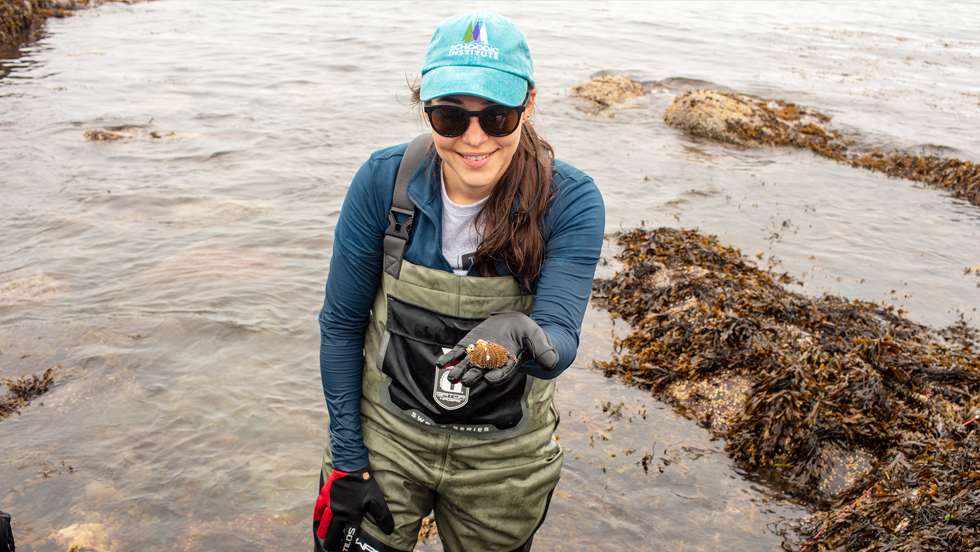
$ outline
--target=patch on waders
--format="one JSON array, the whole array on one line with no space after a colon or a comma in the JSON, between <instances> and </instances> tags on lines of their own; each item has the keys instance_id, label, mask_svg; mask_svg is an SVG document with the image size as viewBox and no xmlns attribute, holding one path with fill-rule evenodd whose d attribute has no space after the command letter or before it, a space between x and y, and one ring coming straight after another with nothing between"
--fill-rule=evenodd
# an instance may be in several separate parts
<instances>
[{"instance_id":1,"label":"patch on waders","mask_svg":"<svg viewBox=\"0 0 980 552\"><path fill-rule=\"evenodd\" d=\"M436 370L433 394L433 398L438 405L447 410L455 410L465 405L469 398L470 389L462 385L461 382L454 384L449 380L449 375L455 364ZM444 354L449 352L451 348L442 347Z\"/></svg>"}]
</instances>

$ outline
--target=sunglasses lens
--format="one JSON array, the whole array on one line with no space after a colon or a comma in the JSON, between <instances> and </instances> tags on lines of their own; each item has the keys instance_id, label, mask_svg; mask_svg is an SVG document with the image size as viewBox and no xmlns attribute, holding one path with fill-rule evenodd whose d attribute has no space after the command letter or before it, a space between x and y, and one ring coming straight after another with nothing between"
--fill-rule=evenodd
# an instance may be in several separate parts
<instances>
[{"instance_id":1,"label":"sunglasses lens","mask_svg":"<svg viewBox=\"0 0 980 552\"><path fill-rule=\"evenodd\" d=\"M490 136L505 136L511 134L517 128L520 118L518 112L514 108L503 106L496 106L484 110L481 115L480 121L483 128Z\"/></svg>"},{"instance_id":2,"label":"sunglasses lens","mask_svg":"<svg viewBox=\"0 0 980 552\"><path fill-rule=\"evenodd\" d=\"M451 137L463 134L466 130L469 122L469 118L464 110L460 108L449 106L439 106L430 112L430 121L433 127L439 134Z\"/></svg>"}]
</instances>

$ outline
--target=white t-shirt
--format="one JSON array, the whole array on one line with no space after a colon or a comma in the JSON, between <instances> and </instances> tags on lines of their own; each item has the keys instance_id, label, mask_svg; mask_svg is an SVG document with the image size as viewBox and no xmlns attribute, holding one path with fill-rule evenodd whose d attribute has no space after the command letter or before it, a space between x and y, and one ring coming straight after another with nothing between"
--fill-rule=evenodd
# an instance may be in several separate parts
<instances>
[{"instance_id":1,"label":"white t-shirt","mask_svg":"<svg viewBox=\"0 0 980 552\"><path fill-rule=\"evenodd\" d=\"M442 250L445 257L450 263L455 274L465 275L472 264L474 255L480 243L481 238L474 224L474 220L487 200L486 198L472 205L460 205L449 199L446 190L445 182L440 170L442 200L443 204L442 227Z\"/></svg>"}]
</instances>

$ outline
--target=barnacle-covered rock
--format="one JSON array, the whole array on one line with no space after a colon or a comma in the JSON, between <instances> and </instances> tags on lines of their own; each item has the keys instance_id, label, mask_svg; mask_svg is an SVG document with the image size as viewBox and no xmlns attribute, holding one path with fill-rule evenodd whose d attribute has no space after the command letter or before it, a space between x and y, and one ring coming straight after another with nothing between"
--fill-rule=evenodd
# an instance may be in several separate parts
<instances>
[{"instance_id":1,"label":"barnacle-covered rock","mask_svg":"<svg viewBox=\"0 0 980 552\"><path fill-rule=\"evenodd\" d=\"M475 344L469 346L465 349L469 356L470 363L475 366L486 369L496 369L505 365L509 354L506 348L498 344L479 339Z\"/></svg>"},{"instance_id":2,"label":"barnacle-covered rock","mask_svg":"<svg viewBox=\"0 0 980 552\"><path fill-rule=\"evenodd\" d=\"M623 76L606 75L593 77L589 80L580 83L571 89L572 94L586 98L589 102L589 111L597 112L624 101L630 98L644 95L643 84Z\"/></svg>"},{"instance_id":3,"label":"barnacle-covered rock","mask_svg":"<svg viewBox=\"0 0 980 552\"><path fill-rule=\"evenodd\" d=\"M830 118L821 113L779 100L765 100L734 93L723 93L710 90L694 90L677 98L664 114L664 120L668 125L685 130L694 135L743 146L792 146L810 149L818 153L838 160L842 159L845 145L840 134L826 126Z\"/></svg>"}]
</instances>

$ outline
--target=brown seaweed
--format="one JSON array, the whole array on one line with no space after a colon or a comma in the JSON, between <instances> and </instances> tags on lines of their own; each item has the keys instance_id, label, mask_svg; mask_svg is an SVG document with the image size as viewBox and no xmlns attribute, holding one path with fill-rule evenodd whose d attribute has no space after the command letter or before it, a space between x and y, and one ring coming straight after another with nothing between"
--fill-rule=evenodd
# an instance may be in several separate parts
<instances>
[{"instance_id":1,"label":"brown seaweed","mask_svg":"<svg viewBox=\"0 0 980 552\"><path fill-rule=\"evenodd\" d=\"M963 425L980 410L979 332L962 321L938 331L903 318L901 310L830 295L814 298L785 289L794 279L756 268L739 250L693 231L661 228L617 234L625 267L612 278L595 280L594 298L598 305L630 323L631 333L615 342L619 353L609 362L599 363L605 374L651 390L657 398L678 403L670 391L677 382L703 382L738 376L747 379L750 391L720 427L703 420L727 441L727 451L740 465L772 475L797 497L824 507L831 498L836 509L797 523L798 534L808 538L824 530L813 545L822 550L971 550L980 543L977 523L980 512L980 467L976 430ZM817 489L829 469L856 450L870 459L843 492L822 496ZM871 486L875 488L852 509L835 518L839 509Z\"/></svg>"},{"instance_id":2,"label":"brown seaweed","mask_svg":"<svg viewBox=\"0 0 980 552\"><path fill-rule=\"evenodd\" d=\"M43 373L26 375L14 380L2 378L10 393L0 396L0 419L4 418L26 406L34 399L46 393L54 383L55 377L54 368L47 368Z\"/></svg>"},{"instance_id":3,"label":"brown seaweed","mask_svg":"<svg viewBox=\"0 0 980 552\"><path fill-rule=\"evenodd\" d=\"M734 93L725 93L707 90L693 90L677 98L665 112L664 120L670 125L709 139L745 146L785 146L807 149L819 155L859 168L864 168L893 177L913 180L944 191L980 207L980 165L959 159L905 152L890 153L858 151L854 146L856 136L848 137L828 125L830 118L823 113L779 100L767 100Z\"/></svg>"}]
</instances>

